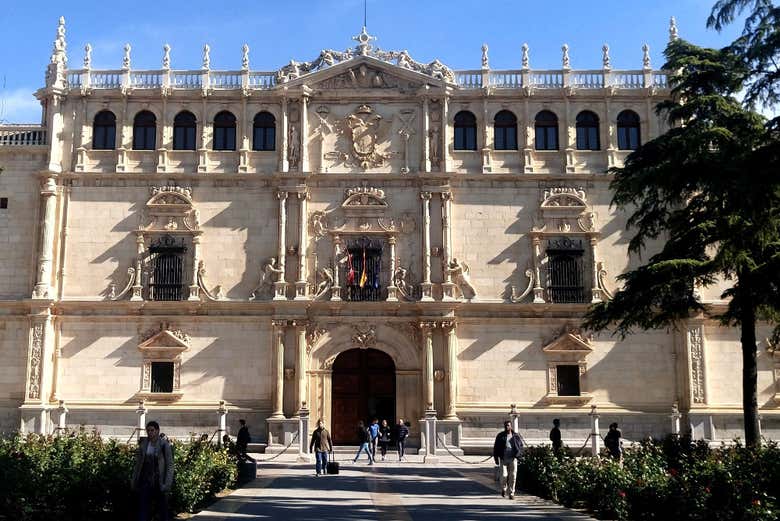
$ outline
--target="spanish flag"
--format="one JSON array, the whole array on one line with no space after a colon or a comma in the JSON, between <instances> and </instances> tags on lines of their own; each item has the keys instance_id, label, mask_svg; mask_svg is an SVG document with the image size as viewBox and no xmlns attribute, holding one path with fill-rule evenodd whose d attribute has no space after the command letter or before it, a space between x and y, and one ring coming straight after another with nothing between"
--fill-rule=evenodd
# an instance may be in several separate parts
<instances>
[{"instance_id":1,"label":"spanish flag","mask_svg":"<svg viewBox=\"0 0 780 521\"><path fill-rule=\"evenodd\" d=\"M359 282L359 288L363 288L367 282L368 278L367 279L366 259L366 255L365 248L363 248L363 266L362 271Z\"/></svg>"}]
</instances>

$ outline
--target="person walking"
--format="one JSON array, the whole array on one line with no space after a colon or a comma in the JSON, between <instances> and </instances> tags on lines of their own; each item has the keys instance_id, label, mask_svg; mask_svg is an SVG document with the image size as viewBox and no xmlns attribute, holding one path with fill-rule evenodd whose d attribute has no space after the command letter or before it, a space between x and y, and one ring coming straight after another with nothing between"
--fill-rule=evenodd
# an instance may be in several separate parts
<instances>
[{"instance_id":1,"label":"person walking","mask_svg":"<svg viewBox=\"0 0 780 521\"><path fill-rule=\"evenodd\" d=\"M501 493L502 497L506 496L508 491L509 499L514 499L514 493L518 459L522 452L522 442L519 435L512 430L512 425L510 421L504 422L504 430L498 433L494 442L493 457L496 465L500 467L501 476L500 479Z\"/></svg>"},{"instance_id":2,"label":"person walking","mask_svg":"<svg viewBox=\"0 0 780 521\"><path fill-rule=\"evenodd\" d=\"M377 418L374 418L371 423L369 427L370 439L370 447L373 458L376 459L376 454L377 442L379 435L379 423Z\"/></svg>"},{"instance_id":3,"label":"person walking","mask_svg":"<svg viewBox=\"0 0 780 521\"><path fill-rule=\"evenodd\" d=\"M622 461L622 433L618 427L618 423L614 422L609 425L609 430L604 440L605 445L608 450L610 457L618 461Z\"/></svg>"},{"instance_id":4,"label":"person walking","mask_svg":"<svg viewBox=\"0 0 780 521\"><path fill-rule=\"evenodd\" d=\"M380 448L381 456L381 460L385 461L387 450L389 445L391 441L391 429L386 419L383 419L379 428L379 434L378 441Z\"/></svg>"},{"instance_id":5,"label":"person walking","mask_svg":"<svg viewBox=\"0 0 780 521\"><path fill-rule=\"evenodd\" d=\"M560 428L560 420L556 418L553 421L553 427L550 432L549 437L552 444L552 449L556 457L560 458L562 454L562 438Z\"/></svg>"},{"instance_id":6,"label":"person walking","mask_svg":"<svg viewBox=\"0 0 780 521\"><path fill-rule=\"evenodd\" d=\"M172 487L174 472L172 447L166 436L160 433L159 424L155 421L149 421L146 426L147 437L141 438L136 454L131 484L133 489L139 491L139 500L138 521L149 521L154 512L159 521L169 521L168 498Z\"/></svg>"},{"instance_id":7,"label":"person walking","mask_svg":"<svg viewBox=\"0 0 780 521\"><path fill-rule=\"evenodd\" d=\"M372 465L374 463L374 459L369 448L369 444L371 439L369 431L365 426L364 422L360 421L357 428L358 441L359 445L358 451L353 459L354 464L360 456L361 452L365 450L369 460L369 465Z\"/></svg>"},{"instance_id":8,"label":"person walking","mask_svg":"<svg viewBox=\"0 0 780 521\"><path fill-rule=\"evenodd\" d=\"M310 452L314 451L316 459L315 471L317 476L327 473L328 458L328 454L332 452L332 442L329 432L324 427L324 423L323 419L318 419L317 423L317 427L312 433L309 449Z\"/></svg>"},{"instance_id":9,"label":"person walking","mask_svg":"<svg viewBox=\"0 0 780 521\"><path fill-rule=\"evenodd\" d=\"M397 435L396 439L398 454L399 462L403 460L404 458L405 445L407 437L409 436L409 429L404 422L403 418L399 418L397 429Z\"/></svg>"}]
</instances>

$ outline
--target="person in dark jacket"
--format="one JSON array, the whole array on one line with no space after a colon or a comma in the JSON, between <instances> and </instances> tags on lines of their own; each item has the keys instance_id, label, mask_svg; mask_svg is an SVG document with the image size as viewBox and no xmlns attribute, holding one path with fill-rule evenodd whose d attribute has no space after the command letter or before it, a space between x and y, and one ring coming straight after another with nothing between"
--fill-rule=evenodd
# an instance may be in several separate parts
<instances>
[{"instance_id":1,"label":"person in dark jacket","mask_svg":"<svg viewBox=\"0 0 780 521\"><path fill-rule=\"evenodd\" d=\"M139 521L149 521L154 509L160 521L169 521L168 501L173 481L174 472L173 463L173 452L170 442L160 431L159 424L155 421L150 421L146 427L147 436L140 439L139 444L135 457L135 462L131 484L133 489L139 492L139 506L138 517Z\"/></svg>"},{"instance_id":2,"label":"person in dark jacket","mask_svg":"<svg viewBox=\"0 0 780 521\"><path fill-rule=\"evenodd\" d=\"M518 459L521 455L523 446L519 435L512 430L512 425L510 421L504 422L504 430L499 433L496 437L493 450L493 457L496 465L500 467L501 475L500 484L502 497L505 497L508 491L509 499L514 499L514 492Z\"/></svg>"},{"instance_id":3,"label":"person in dark jacket","mask_svg":"<svg viewBox=\"0 0 780 521\"><path fill-rule=\"evenodd\" d=\"M310 452L314 451L316 459L316 476L327 473L328 457L328 453L332 451L332 443L330 434L324 427L324 421L320 418L317 422L317 427L312 433L309 449Z\"/></svg>"},{"instance_id":4,"label":"person in dark jacket","mask_svg":"<svg viewBox=\"0 0 780 521\"><path fill-rule=\"evenodd\" d=\"M604 439L605 445L609 452L611 458L620 461L622 460L622 441L621 443L622 434L618 427L618 423L614 422L609 425L609 431Z\"/></svg>"},{"instance_id":5,"label":"person in dark jacket","mask_svg":"<svg viewBox=\"0 0 780 521\"><path fill-rule=\"evenodd\" d=\"M560 419L553 419L553 427L550 432L549 437L552 444L552 448L555 455L560 458L562 451L562 438L560 428Z\"/></svg>"},{"instance_id":6,"label":"person in dark jacket","mask_svg":"<svg viewBox=\"0 0 780 521\"><path fill-rule=\"evenodd\" d=\"M359 457L362 451L366 450L365 451L369 459L369 465L373 465L374 461L369 445L371 440L371 437L369 432L365 426L364 422L360 421L357 427L357 432L359 447L357 452L352 462L355 463Z\"/></svg>"},{"instance_id":7,"label":"person in dark jacket","mask_svg":"<svg viewBox=\"0 0 780 521\"><path fill-rule=\"evenodd\" d=\"M239 423L241 426L237 434L236 441L236 446L239 456L243 460L250 460L255 461L254 459L248 456L247 451L248 445L251 441L251 437L248 428L244 419L239 419Z\"/></svg>"},{"instance_id":8,"label":"person in dark jacket","mask_svg":"<svg viewBox=\"0 0 780 521\"><path fill-rule=\"evenodd\" d=\"M387 421L388 420L383 419L379 428L378 441L380 448L381 456L381 460L385 461L387 450L389 445L391 441L391 429Z\"/></svg>"},{"instance_id":9,"label":"person in dark jacket","mask_svg":"<svg viewBox=\"0 0 780 521\"><path fill-rule=\"evenodd\" d=\"M399 418L397 429L396 438L398 453L399 462L404 459L404 453L406 440L409 435L409 429L404 422L403 418Z\"/></svg>"}]
</instances>

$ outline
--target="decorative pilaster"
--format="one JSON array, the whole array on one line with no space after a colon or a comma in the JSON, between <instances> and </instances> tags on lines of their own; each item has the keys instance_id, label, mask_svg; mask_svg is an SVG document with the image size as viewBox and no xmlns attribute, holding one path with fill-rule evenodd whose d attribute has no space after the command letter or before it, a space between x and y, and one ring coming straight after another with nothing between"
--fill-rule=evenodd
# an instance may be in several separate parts
<instances>
[{"instance_id":1,"label":"decorative pilaster","mask_svg":"<svg viewBox=\"0 0 780 521\"><path fill-rule=\"evenodd\" d=\"M482 118L483 122L482 127L482 173L489 173L492 171L491 160L491 149L489 144L488 119L488 102L487 93L489 92L489 88L484 89L485 95L483 99L483 111ZM483 75L487 75L487 71L483 69ZM488 81L484 81L483 85L488 85Z\"/></svg>"},{"instance_id":2,"label":"decorative pilaster","mask_svg":"<svg viewBox=\"0 0 780 521\"><path fill-rule=\"evenodd\" d=\"M541 285L540 266L541 258L540 260L541 252L541 239L537 236L532 238L533 250L533 260L534 280L533 295L534 293L533 303L544 303L544 292Z\"/></svg>"},{"instance_id":3,"label":"decorative pilaster","mask_svg":"<svg viewBox=\"0 0 780 521\"><path fill-rule=\"evenodd\" d=\"M201 257L200 244L200 235L194 235L192 239L193 245L193 267L191 283L189 290L189 296L188 300L193 301L200 301L200 291L198 283L198 270Z\"/></svg>"},{"instance_id":4,"label":"decorative pilaster","mask_svg":"<svg viewBox=\"0 0 780 521\"><path fill-rule=\"evenodd\" d=\"M341 241L339 235L334 235L333 240L333 284L331 288L331 294L330 301L341 301L340 292L340 282L339 275L340 271L339 262L339 256L341 252Z\"/></svg>"},{"instance_id":5,"label":"decorative pilaster","mask_svg":"<svg viewBox=\"0 0 780 521\"><path fill-rule=\"evenodd\" d=\"M279 201L278 230L278 255L277 264L281 271L278 281L274 281L274 300L286 300L286 283L285 281L286 269L286 204L288 193L285 191L279 190L276 195Z\"/></svg>"},{"instance_id":6,"label":"decorative pilaster","mask_svg":"<svg viewBox=\"0 0 780 521\"><path fill-rule=\"evenodd\" d=\"M423 99L423 116L422 120L423 126L423 171L427 173L431 171L430 146L430 119L429 100L426 95ZM425 89L429 88L426 84Z\"/></svg>"},{"instance_id":7,"label":"decorative pilaster","mask_svg":"<svg viewBox=\"0 0 780 521\"><path fill-rule=\"evenodd\" d=\"M595 237L590 237L591 258L592 270L592 303L597 303L602 302L603 299L601 290L599 286L599 269L597 260L597 247L598 239Z\"/></svg>"},{"instance_id":8,"label":"decorative pilaster","mask_svg":"<svg viewBox=\"0 0 780 521\"><path fill-rule=\"evenodd\" d=\"M284 379L284 346L283 339L286 325L286 321L282 320L272 320L273 332L273 343L274 353L273 376L274 380L273 407L272 413L269 419L280 419L284 418L283 407Z\"/></svg>"},{"instance_id":9,"label":"decorative pilaster","mask_svg":"<svg viewBox=\"0 0 780 521\"><path fill-rule=\"evenodd\" d=\"M430 223L431 225L430 214L430 208L431 192L423 191L419 193L422 201L423 225L422 263L423 279L421 284L422 294L421 301L432 301L431 266Z\"/></svg>"},{"instance_id":10,"label":"decorative pilaster","mask_svg":"<svg viewBox=\"0 0 780 521\"><path fill-rule=\"evenodd\" d=\"M134 283L132 287L132 292L131 301L143 301L142 270L142 262L145 249L145 245L143 233L137 231L136 239L137 253L134 279Z\"/></svg>"},{"instance_id":11,"label":"decorative pilaster","mask_svg":"<svg viewBox=\"0 0 780 521\"><path fill-rule=\"evenodd\" d=\"M307 323L304 321L296 321L292 323L296 329L297 338L295 367L296 387L296 409L305 409L308 403L307 394L307 361L306 357L307 353L307 346L306 329Z\"/></svg>"},{"instance_id":12,"label":"decorative pilaster","mask_svg":"<svg viewBox=\"0 0 780 521\"><path fill-rule=\"evenodd\" d=\"M445 266L449 266L452 258L453 245L452 242L452 192L441 192L442 206L442 229L443 245L442 258ZM455 300L456 296L455 289L456 285L452 281L451 273L448 269L443 269L444 279L442 286L444 300Z\"/></svg>"},{"instance_id":13,"label":"decorative pilaster","mask_svg":"<svg viewBox=\"0 0 780 521\"><path fill-rule=\"evenodd\" d=\"M285 92L282 98L282 108L281 127L280 131L281 137L281 145L280 149L281 157L279 167L280 172L289 172L288 151L288 100L286 94L286 87Z\"/></svg>"},{"instance_id":14,"label":"decorative pilaster","mask_svg":"<svg viewBox=\"0 0 780 521\"><path fill-rule=\"evenodd\" d=\"M690 363L690 385L691 401L693 405L703 405L707 403L706 387L705 364L703 329L701 324L693 325L688 328L687 340Z\"/></svg>"},{"instance_id":15,"label":"decorative pilaster","mask_svg":"<svg viewBox=\"0 0 780 521\"><path fill-rule=\"evenodd\" d=\"M300 145L300 172L309 172L310 170L308 148L308 137L309 133L308 118L308 96L305 92L301 99L301 122Z\"/></svg>"},{"instance_id":16,"label":"decorative pilaster","mask_svg":"<svg viewBox=\"0 0 780 521\"><path fill-rule=\"evenodd\" d=\"M296 283L296 293L295 300L303 300L307 298L307 289L308 285L307 276L307 251L308 241L307 230L308 226L307 201L309 196L308 192L305 188L302 192L298 192L297 195L299 202L299 213L298 268L298 279Z\"/></svg>"},{"instance_id":17,"label":"decorative pilaster","mask_svg":"<svg viewBox=\"0 0 780 521\"><path fill-rule=\"evenodd\" d=\"M447 334L447 396L446 415L445 419L450 420L458 420L456 406L458 396L458 389L457 385L458 379L458 362L457 358L458 352L458 343L456 331L456 325L454 321L446 321L442 323L442 327Z\"/></svg>"},{"instance_id":18,"label":"decorative pilaster","mask_svg":"<svg viewBox=\"0 0 780 521\"><path fill-rule=\"evenodd\" d=\"M396 238L393 236L389 236L387 240L390 247L390 275L389 284L387 288L387 301L394 302L398 301L397 294L397 288L394 283L395 275L395 271L397 266L396 251Z\"/></svg>"},{"instance_id":19,"label":"decorative pilaster","mask_svg":"<svg viewBox=\"0 0 780 521\"><path fill-rule=\"evenodd\" d=\"M449 122L450 118L449 99L445 92L442 101L442 116L441 120L443 141L441 151L443 169L440 171L447 172L451 172L451 162L449 150L450 142L450 131Z\"/></svg>"},{"instance_id":20,"label":"decorative pilaster","mask_svg":"<svg viewBox=\"0 0 780 521\"><path fill-rule=\"evenodd\" d=\"M35 299L49 299L54 297L51 286L53 263L53 258L56 212L56 199L57 187L55 177L50 176L45 179L40 195L42 199L43 219L41 223L40 246L37 269L38 278L31 296Z\"/></svg>"}]
</instances>

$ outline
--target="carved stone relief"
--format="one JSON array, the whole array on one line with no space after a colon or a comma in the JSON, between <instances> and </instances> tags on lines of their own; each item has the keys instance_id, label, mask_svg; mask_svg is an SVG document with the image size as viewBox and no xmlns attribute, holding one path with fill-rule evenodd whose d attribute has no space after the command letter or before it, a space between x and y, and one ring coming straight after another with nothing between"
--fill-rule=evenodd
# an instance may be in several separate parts
<instances>
[{"instance_id":1,"label":"carved stone relief","mask_svg":"<svg viewBox=\"0 0 780 521\"><path fill-rule=\"evenodd\" d=\"M376 346L376 326L365 323L362 323L358 325L353 325L354 333L351 338L353 346L363 349L365 349Z\"/></svg>"},{"instance_id":2,"label":"carved stone relief","mask_svg":"<svg viewBox=\"0 0 780 521\"><path fill-rule=\"evenodd\" d=\"M700 326L689 328L688 337L691 361L691 388L693 403L700 404L706 403L705 388L704 348L702 329Z\"/></svg>"},{"instance_id":3,"label":"carved stone relief","mask_svg":"<svg viewBox=\"0 0 780 521\"><path fill-rule=\"evenodd\" d=\"M43 323L37 323L33 325L32 336L32 341L30 357L30 381L28 394L28 398L33 399L40 399L42 371L41 365L42 361L43 341Z\"/></svg>"},{"instance_id":4,"label":"carved stone relief","mask_svg":"<svg viewBox=\"0 0 780 521\"><path fill-rule=\"evenodd\" d=\"M340 138L336 142L336 150L325 153L324 158L332 161L334 165L343 164L348 167L358 167L364 169L384 166L387 160L398 152L389 151L390 142L389 131L392 124L392 120L387 120L368 105L363 104L359 106L340 121L337 126Z\"/></svg>"}]
</instances>

